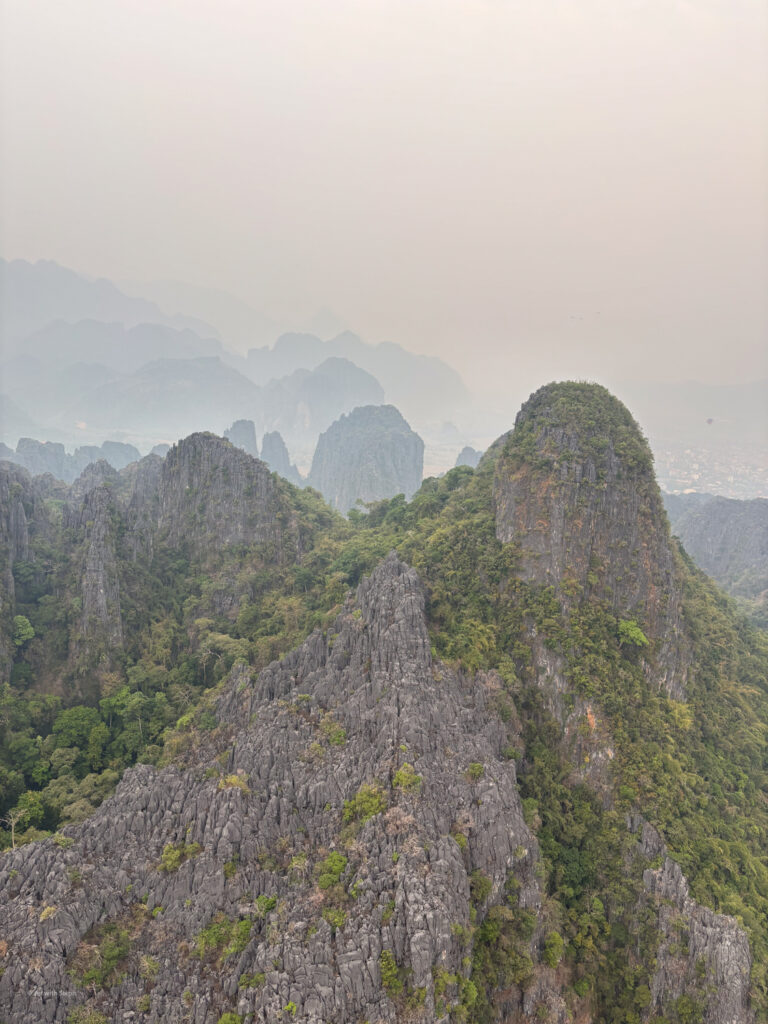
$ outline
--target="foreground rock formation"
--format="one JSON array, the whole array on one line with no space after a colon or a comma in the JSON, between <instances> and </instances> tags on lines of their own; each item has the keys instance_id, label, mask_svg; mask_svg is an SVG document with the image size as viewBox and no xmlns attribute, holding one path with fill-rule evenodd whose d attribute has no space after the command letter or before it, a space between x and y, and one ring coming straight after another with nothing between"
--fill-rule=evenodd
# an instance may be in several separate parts
<instances>
[{"instance_id":1,"label":"foreground rock formation","mask_svg":"<svg viewBox=\"0 0 768 1024\"><path fill-rule=\"evenodd\" d=\"M327 635L315 634L297 651L253 680L246 669L237 669L218 705L223 731L212 749L192 752L187 770L140 767L127 772L115 795L84 825L6 856L0 862L0 885L9 898L0 916L5 951L0 1003L16 1024L63 1020L72 1007L85 1003L117 1020L149 996L146 1020L215 1022L228 1009L264 1022L277 1019L290 1003L296 1021L400 1020L398 983L428 1019L446 1018L447 1004L460 1002L461 981L455 978L436 995L436 972L464 977L462 929L467 928L481 871L483 905L502 899L514 878L515 905L536 912L543 898L534 874L540 853L524 822L512 764L501 756L507 730L483 713L496 685L491 677L470 682L430 658L421 586L415 574L392 556L362 586ZM91 1000L70 975L91 963L101 933L114 926L131 935L115 986ZM198 937L216 920L227 940L204 949ZM537 990L557 1014L561 1002L544 978ZM181 854L176 868L163 868L169 844ZM535 961L540 937L537 930L523 946ZM527 999L520 991L509 1003L523 1009ZM391 962L404 970L385 983Z\"/></svg>"},{"instance_id":2,"label":"foreground rock formation","mask_svg":"<svg viewBox=\"0 0 768 1024\"><path fill-rule=\"evenodd\" d=\"M23 795L31 806L69 784L78 803L48 828L56 833L0 855L0 1019L13 1024L324 1022L631 1024L754 1024L765 977L761 957L763 687L768 659L701 576L689 568L671 539L645 441L626 410L600 387L570 384L541 388L477 467L427 481L409 506L395 500L345 522L310 492L297 492L256 459L214 435L197 434L120 472L97 462L70 488L7 464L0 467L0 539L4 657L22 683L1 689L4 730L22 710L17 693L55 667L79 690L66 695L98 724L64 744L59 715L46 738L9 734L36 772L68 759L79 768ZM34 587L67 603L70 626L58 666L44 635L14 659L12 620L17 585L32 618ZM111 797L92 810L119 777L111 768L82 777L119 751L127 729L111 729L113 712L138 734L160 715L154 746L142 746Z\"/></svg>"}]
</instances>

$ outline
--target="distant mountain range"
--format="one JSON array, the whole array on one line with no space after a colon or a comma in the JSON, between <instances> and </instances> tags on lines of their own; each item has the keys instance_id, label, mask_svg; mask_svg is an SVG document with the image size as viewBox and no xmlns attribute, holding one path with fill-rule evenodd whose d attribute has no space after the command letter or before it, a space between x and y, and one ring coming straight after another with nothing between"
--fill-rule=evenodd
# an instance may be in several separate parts
<instances>
[{"instance_id":1,"label":"distant mountain range","mask_svg":"<svg viewBox=\"0 0 768 1024\"><path fill-rule=\"evenodd\" d=\"M143 323L156 323L180 329L188 328L203 336L216 335L216 330L211 325L192 317L166 314L156 303L127 295L109 280L88 278L53 261L43 260L32 263L22 260L0 260L0 305L2 312L0 323L0 342L7 353L35 332L57 320L73 323L89 319L111 323L120 323L128 327Z\"/></svg>"},{"instance_id":2,"label":"distant mountain range","mask_svg":"<svg viewBox=\"0 0 768 1024\"><path fill-rule=\"evenodd\" d=\"M276 335L279 326L253 306L225 292L174 283L147 285L149 297L137 297L108 280L89 278L50 261L0 261L0 441L13 447L22 436L74 446L110 439L131 442L143 451L198 429L221 432L236 419L252 420L260 434L279 430L293 460L306 472L319 435L342 415L361 405L394 404L425 441L429 473L446 471L463 445L483 449L498 431L500 422L487 400L472 399L456 371L437 358L413 354L394 343L370 344L348 330L325 340L317 333L282 333L271 347L262 342ZM717 386L688 381L669 383L627 381L616 388L647 428L662 486L669 491L702 490L743 499L768 494L768 381ZM334 330L338 321L328 314L317 330Z\"/></svg>"},{"instance_id":3,"label":"distant mountain range","mask_svg":"<svg viewBox=\"0 0 768 1024\"><path fill-rule=\"evenodd\" d=\"M329 357L338 357L349 360L374 376L382 385L388 402L397 406L409 419L446 418L446 409L453 413L469 403L470 396L459 374L440 359L414 354L393 343L368 344L351 332L347 331L327 341L311 334L285 334L278 338L273 347L253 348L247 354L248 373L256 380L266 380L284 375L302 367L313 368Z\"/></svg>"},{"instance_id":4,"label":"distant mountain range","mask_svg":"<svg viewBox=\"0 0 768 1024\"><path fill-rule=\"evenodd\" d=\"M455 410L469 399L459 375L439 359L415 355L394 344L369 345L348 331L327 342L313 335L285 334L272 347L252 348L246 358L227 348L216 327L199 318L167 314L157 303L130 296L107 280L91 280L48 260L33 264L18 260L0 262L0 284L3 296L1 390L9 397L0 411L0 440L13 446L23 436L75 444L118 436L145 448L204 428L220 432L237 418L253 420L259 432L279 431L291 450L311 453L320 434L341 415L358 406L394 402L412 417L444 416L446 405ZM256 311L225 294L179 287L169 294L195 299L196 308L224 312L226 322L243 325Z\"/></svg>"}]
</instances>

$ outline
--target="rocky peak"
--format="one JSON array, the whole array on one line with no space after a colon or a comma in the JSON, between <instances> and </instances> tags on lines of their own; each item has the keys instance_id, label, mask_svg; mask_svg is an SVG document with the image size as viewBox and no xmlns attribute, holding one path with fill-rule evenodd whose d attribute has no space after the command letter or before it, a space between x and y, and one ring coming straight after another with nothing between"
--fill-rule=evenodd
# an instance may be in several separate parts
<instances>
[{"instance_id":1,"label":"rocky peak","mask_svg":"<svg viewBox=\"0 0 768 1024\"><path fill-rule=\"evenodd\" d=\"M455 467L464 466L470 466L472 469L477 467L482 457L482 452L472 447L467 445L461 451L457 457Z\"/></svg>"},{"instance_id":2,"label":"rocky peak","mask_svg":"<svg viewBox=\"0 0 768 1024\"><path fill-rule=\"evenodd\" d=\"M277 431L266 432L262 439L262 461L274 472L295 485L299 486L302 481L299 473L295 465L291 463L289 453L282 435Z\"/></svg>"},{"instance_id":3,"label":"rocky peak","mask_svg":"<svg viewBox=\"0 0 768 1024\"><path fill-rule=\"evenodd\" d=\"M231 442L234 446L241 449L250 455L255 458L259 458L259 453L254 422L251 420L240 419L235 421L224 433L225 438Z\"/></svg>"},{"instance_id":4,"label":"rocky peak","mask_svg":"<svg viewBox=\"0 0 768 1024\"><path fill-rule=\"evenodd\" d=\"M221 438L209 433L195 433L177 443L163 461L160 475L157 532L172 547L187 545L196 556L204 558L212 547L218 550L231 545L271 544L274 558L278 561L288 550L296 547L296 532L289 508L267 466Z\"/></svg>"},{"instance_id":5,"label":"rocky peak","mask_svg":"<svg viewBox=\"0 0 768 1024\"><path fill-rule=\"evenodd\" d=\"M680 613L681 584L660 492L654 477L651 450L628 410L604 388L594 384L569 383L549 384L533 394L520 410L513 431L498 442L494 489L497 535L501 541L520 544L522 576L531 582L555 587L566 603L589 596L608 603L617 615L636 622L655 645L659 681L671 694L682 695L688 665Z\"/></svg>"},{"instance_id":6,"label":"rocky peak","mask_svg":"<svg viewBox=\"0 0 768 1024\"><path fill-rule=\"evenodd\" d=\"M118 473L104 458L87 465L73 484L69 494L70 499L76 502L82 500L92 490L105 484L117 486L120 478Z\"/></svg>"},{"instance_id":7,"label":"rocky peak","mask_svg":"<svg viewBox=\"0 0 768 1024\"><path fill-rule=\"evenodd\" d=\"M110 647L118 647L122 644L123 634L120 601L120 589L116 543L116 530L118 514L114 482L108 479L85 490L81 501L67 507L67 525L85 538L81 548L80 567L82 606L82 619L79 637L87 643L100 640Z\"/></svg>"},{"instance_id":8,"label":"rocky peak","mask_svg":"<svg viewBox=\"0 0 768 1024\"><path fill-rule=\"evenodd\" d=\"M341 512L346 513L359 501L369 502L392 497L402 492L409 499L422 484L424 444L395 407L387 405L360 407L341 417L319 438L308 482L323 494L327 501Z\"/></svg>"}]
</instances>

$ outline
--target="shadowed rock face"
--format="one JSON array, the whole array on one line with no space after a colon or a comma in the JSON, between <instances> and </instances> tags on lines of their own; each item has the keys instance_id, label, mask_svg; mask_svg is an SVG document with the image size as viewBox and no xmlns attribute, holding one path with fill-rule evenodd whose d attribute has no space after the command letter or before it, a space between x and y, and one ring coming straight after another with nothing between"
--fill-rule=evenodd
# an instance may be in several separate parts
<instances>
[{"instance_id":1,"label":"shadowed rock face","mask_svg":"<svg viewBox=\"0 0 768 1024\"><path fill-rule=\"evenodd\" d=\"M122 644L123 636L120 602L120 590L115 528L117 507L112 485L100 483L85 491L82 502L69 510L68 527L84 536L80 568L82 607L80 635L85 640L103 640L108 647L118 647Z\"/></svg>"},{"instance_id":2,"label":"shadowed rock face","mask_svg":"<svg viewBox=\"0 0 768 1024\"><path fill-rule=\"evenodd\" d=\"M401 1019L381 983L380 956L385 949L412 972L409 984L423 992L425 1014L436 1020L433 968L461 974L464 949L454 930L470 922L470 872L480 869L491 882L486 901L498 902L510 872L517 878L520 905L537 912L541 902L535 874L539 848L523 820L513 763L501 758L506 729L484 710L497 685L490 674L472 684L431 659L421 586L415 573L390 556L360 588L328 634L314 633L299 649L252 680L245 668L235 670L218 712L229 730L214 748L193 752L187 771L140 766L127 772L115 795L84 825L65 829L72 845L62 847L49 840L23 848L0 859L0 885L7 898L0 911L0 934L8 944L0 986L0 1006L15 1024L57 1021L88 998L67 973L88 960L93 927L108 921L130 930L132 938L123 980L93 1002L111 1020L118 1021L149 990L149 1021L214 1023L229 1009L263 1022L274 1021L290 1000L298 1022ZM241 949L229 955L194 956L195 937L219 913L246 922ZM334 848L344 856L337 889L317 887L318 865ZM564 1006L545 968L535 968L535 991L551 1005L555 1020L564 1020ZM367 785L375 788L376 812L367 822L342 808ZM158 870L165 845L199 843L175 871ZM414 764L421 781L402 787L396 773L406 762ZM151 987L142 978L142 955L158 964ZM258 987L238 987L242 974L264 974ZM473 783L465 773L472 762L484 765L484 776ZM507 997L520 1013L527 997L515 988ZM280 902L264 911L256 899L261 893ZM468 837L464 851L450 832ZM345 825L354 842L341 842ZM535 960L537 934L529 945Z\"/></svg>"},{"instance_id":3,"label":"shadowed rock face","mask_svg":"<svg viewBox=\"0 0 768 1024\"><path fill-rule=\"evenodd\" d=\"M592 596L608 602L617 615L637 621L655 647L657 681L672 695L683 696L688 663L680 613L681 586L660 493L655 481L650 450L632 416L619 401L598 385L567 383L544 386L525 403L517 417L514 431L493 446L499 451L494 488L498 539L520 544L522 577L530 581L555 588L566 601Z\"/></svg>"},{"instance_id":4,"label":"shadowed rock face","mask_svg":"<svg viewBox=\"0 0 768 1024\"><path fill-rule=\"evenodd\" d=\"M393 406L364 406L336 421L320 438L316 449L308 482L323 494L326 500L341 512L346 513L359 501L370 502L404 493L408 500L422 484L424 443Z\"/></svg>"}]
</instances>

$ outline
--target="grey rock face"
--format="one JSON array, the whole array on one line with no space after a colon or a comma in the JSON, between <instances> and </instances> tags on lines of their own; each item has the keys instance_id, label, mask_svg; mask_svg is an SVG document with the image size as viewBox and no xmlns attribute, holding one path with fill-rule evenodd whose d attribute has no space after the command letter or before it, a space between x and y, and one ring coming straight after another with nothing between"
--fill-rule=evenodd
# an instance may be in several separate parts
<instances>
[{"instance_id":1,"label":"grey rock face","mask_svg":"<svg viewBox=\"0 0 768 1024\"><path fill-rule=\"evenodd\" d=\"M91 464L104 460L116 470L122 469L131 463L141 458L139 451L132 445L119 442L106 441L101 446L89 445L78 447L73 454L68 454L62 444L49 442L42 442L29 438L20 438L15 452L8 450L1 457L24 467L34 476L46 474L50 474L58 480L71 483Z\"/></svg>"},{"instance_id":2,"label":"grey rock face","mask_svg":"<svg viewBox=\"0 0 768 1024\"><path fill-rule=\"evenodd\" d=\"M718 914L697 904L690 896L687 882L679 865L668 856L666 846L657 831L645 821L642 825L641 846L646 857L660 861L660 866L644 871L644 886L656 901L661 941L657 955L657 967L651 986L652 1008L660 1013L685 993L705 1008L703 1020L709 1024L750 1024L754 1017L749 1008L749 990L752 959L746 934L733 917Z\"/></svg>"},{"instance_id":3,"label":"grey rock face","mask_svg":"<svg viewBox=\"0 0 768 1024\"><path fill-rule=\"evenodd\" d=\"M275 559L279 560L290 550L295 551L298 540L287 506L281 501L277 487L266 465L212 434L194 434L175 445L163 461L160 479L157 532L169 546L176 547L186 544L195 555L204 558L213 540L219 548L229 545L258 543L271 545Z\"/></svg>"},{"instance_id":4,"label":"grey rock face","mask_svg":"<svg viewBox=\"0 0 768 1024\"><path fill-rule=\"evenodd\" d=\"M329 503L344 514L358 501L371 502L403 493L408 500L420 486L422 482L424 443L393 406L365 406L336 421L319 439L308 480L311 486L320 491Z\"/></svg>"},{"instance_id":5,"label":"grey rock face","mask_svg":"<svg viewBox=\"0 0 768 1024\"><path fill-rule=\"evenodd\" d=\"M101 459L86 466L73 484L69 494L70 500L77 501L82 501L90 491L104 484L108 484L116 488L119 484L120 478L118 472L105 460Z\"/></svg>"},{"instance_id":6,"label":"grey rock face","mask_svg":"<svg viewBox=\"0 0 768 1024\"><path fill-rule=\"evenodd\" d=\"M17 444L15 460L33 475L41 475L45 473L51 473L56 479L64 479L67 474L65 467L66 457L66 452L63 444L48 442L43 443L27 437L20 439Z\"/></svg>"},{"instance_id":7,"label":"grey rock face","mask_svg":"<svg viewBox=\"0 0 768 1024\"><path fill-rule=\"evenodd\" d=\"M62 845L45 839L0 859L0 936L6 944L0 983L0 1009L13 1024L61 1022L75 1006L87 1003L115 1023L140 1018L152 1022L214 1024L228 1010L267 1024L288 1012L298 1022L396 1021L406 1019L382 986L380 956L389 951L423 1001L415 1016L424 1021L448 1020L436 1007L433 969L466 975L461 927L470 924L470 872L480 870L492 883L485 905L500 901L509 875L517 879L520 905L537 911L542 899L536 879L538 848L523 819L513 763L501 757L507 729L485 710L498 685L491 672L472 681L432 660L424 613L424 597L417 575L391 555L359 589L327 634L315 632L299 649L252 680L246 667L236 667L218 708L223 726L212 748L191 752L187 771L140 766L127 772L116 793L84 825L69 827ZM130 931L130 948L120 965L120 978L106 991L78 987L73 979L99 940L90 929L109 921ZM537 965L531 991L507 990L504 1003L523 1020L533 997L560 1008L555 1020L565 1020L552 970ZM198 956L196 937L219 914L241 924L241 943ZM158 870L167 843L200 844L172 871ZM377 799L370 819L355 816L355 799L366 785ZM341 855L329 884L320 866L332 851ZM397 773L408 762L420 780L404 787ZM484 765L483 777L472 783L466 773L471 762ZM541 936L535 934L529 948L535 963Z\"/></svg>"},{"instance_id":8,"label":"grey rock face","mask_svg":"<svg viewBox=\"0 0 768 1024\"><path fill-rule=\"evenodd\" d=\"M455 465L457 467L466 465L476 469L481 459L483 453L470 446L465 446L458 455Z\"/></svg>"},{"instance_id":9,"label":"grey rock face","mask_svg":"<svg viewBox=\"0 0 768 1024\"><path fill-rule=\"evenodd\" d=\"M274 472L295 485L300 487L303 482L298 470L290 461L289 453L281 434L276 431L266 432L262 439L262 461Z\"/></svg>"},{"instance_id":10,"label":"grey rock face","mask_svg":"<svg viewBox=\"0 0 768 1024\"><path fill-rule=\"evenodd\" d=\"M562 595L590 594L608 602L619 616L636 620L655 645L655 679L671 696L683 697L689 661L681 615L681 588L674 551L666 525L660 493L653 475L649 448L627 410L605 390L595 385L548 385L532 396L518 414L514 432L500 440L494 488L498 539L520 544L522 578L544 585L554 585ZM597 416L605 419L605 427L578 412L583 389L595 402Z\"/></svg>"},{"instance_id":11,"label":"grey rock face","mask_svg":"<svg viewBox=\"0 0 768 1024\"><path fill-rule=\"evenodd\" d=\"M226 430L224 434L225 438L231 442L234 446L241 449L253 457L258 459L259 455L255 426L252 420L241 420L234 421L231 427Z\"/></svg>"},{"instance_id":12,"label":"grey rock face","mask_svg":"<svg viewBox=\"0 0 768 1024\"><path fill-rule=\"evenodd\" d=\"M115 543L115 521L117 510L114 494L114 486L108 481L86 491L81 503L68 508L68 525L85 536L80 573L82 581L82 620L80 635L86 641L103 640L108 647L118 647L122 644L123 634L120 604L120 588Z\"/></svg>"}]
</instances>

